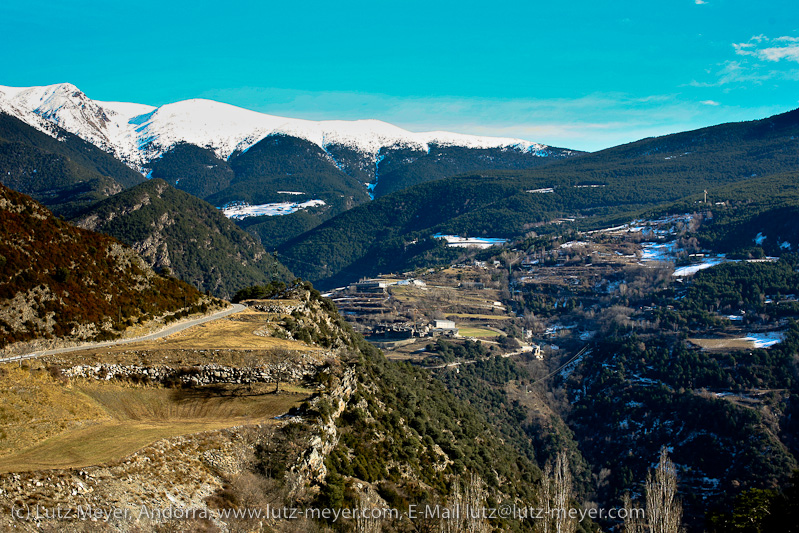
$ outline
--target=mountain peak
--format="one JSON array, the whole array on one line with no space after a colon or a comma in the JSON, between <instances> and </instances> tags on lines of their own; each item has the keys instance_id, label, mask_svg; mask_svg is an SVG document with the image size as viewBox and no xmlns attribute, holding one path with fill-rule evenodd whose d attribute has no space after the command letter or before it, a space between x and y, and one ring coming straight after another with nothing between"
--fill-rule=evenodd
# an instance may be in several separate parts
<instances>
[{"instance_id":1,"label":"mountain peak","mask_svg":"<svg viewBox=\"0 0 799 533\"><path fill-rule=\"evenodd\" d=\"M0 86L0 93L4 93L7 98L15 98L19 93L38 94L49 94L60 93L65 94L70 93L81 92L76 86L70 83L59 83L45 86L17 87L7 86Z\"/></svg>"},{"instance_id":2,"label":"mountain peak","mask_svg":"<svg viewBox=\"0 0 799 533\"><path fill-rule=\"evenodd\" d=\"M61 83L45 86L21 87L14 87L0 86L0 93L4 93L5 97L30 111L40 114L53 111L64 105L73 104L83 101L89 101L88 97L74 85L70 83Z\"/></svg>"},{"instance_id":3,"label":"mountain peak","mask_svg":"<svg viewBox=\"0 0 799 533\"><path fill-rule=\"evenodd\" d=\"M377 162L380 151L385 148L408 148L428 152L431 145L458 146L469 148L496 148L522 151L544 156L548 155L547 146L520 139L475 136L445 132L412 132L376 119L315 121L274 116L207 99L191 99L154 107L140 104L92 101L73 84L63 83L51 86L20 88L0 86L0 95L8 101L0 109L15 115L38 129L43 129L41 119L56 125L110 152L140 171L177 144L186 143L213 150L221 158L226 159L236 152L243 152L269 135L287 135L310 141L327 151L329 147L340 147L354 151L373 164Z\"/></svg>"},{"instance_id":4,"label":"mountain peak","mask_svg":"<svg viewBox=\"0 0 799 533\"><path fill-rule=\"evenodd\" d=\"M70 82L45 86L38 86L25 88L0 86L0 91L17 111L15 115L37 129L42 129L40 122L30 115L36 116L84 139L107 151L113 152L115 144L113 134L108 128L110 120L103 108L91 100L79 89Z\"/></svg>"}]
</instances>

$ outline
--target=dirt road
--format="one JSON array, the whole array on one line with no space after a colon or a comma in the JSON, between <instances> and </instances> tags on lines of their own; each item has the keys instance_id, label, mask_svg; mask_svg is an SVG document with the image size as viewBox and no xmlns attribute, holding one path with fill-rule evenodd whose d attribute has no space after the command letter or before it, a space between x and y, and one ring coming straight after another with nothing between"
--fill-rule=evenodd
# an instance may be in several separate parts
<instances>
[{"instance_id":1,"label":"dirt road","mask_svg":"<svg viewBox=\"0 0 799 533\"><path fill-rule=\"evenodd\" d=\"M137 342L153 340L159 339L200 324L225 317L239 312L245 310L246 306L239 304L232 304L230 308L202 317L182 322L165 328L157 332L138 337L97 343L91 343L75 346L35 352L4 358L0 358L0 363L17 361L25 359L89 349L105 347Z\"/></svg>"}]
</instances>

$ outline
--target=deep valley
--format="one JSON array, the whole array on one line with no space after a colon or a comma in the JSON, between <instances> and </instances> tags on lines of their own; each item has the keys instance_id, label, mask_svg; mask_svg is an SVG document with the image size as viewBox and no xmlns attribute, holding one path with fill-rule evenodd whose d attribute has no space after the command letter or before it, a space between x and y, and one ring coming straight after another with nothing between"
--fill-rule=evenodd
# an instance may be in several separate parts
<instances>
[{"instance_id":1,"label":"deep valley","mask_svg":"<svg viewBox=\"0 0 799 533\"><path fill-rule=\"evenodd\" d=\"M650 138L592 153L512 139L407 131L380 121L306 121L276 117L201 99L154 107L93 101L73 85L0 89L0 528L30 531L555 531L564 532L793 531L797 513L799 354L799 111ZM229 308L230 314L157 339L136 340L143 335ZM541 510L540 517L460 515L461 508ZM40 511L60 508L105 510L114 516L70 519ZM377 515L321 516L323 509L392 511ZM302 510L296 518L257 513L276 508Z\"/></svg>"}]
</instances>

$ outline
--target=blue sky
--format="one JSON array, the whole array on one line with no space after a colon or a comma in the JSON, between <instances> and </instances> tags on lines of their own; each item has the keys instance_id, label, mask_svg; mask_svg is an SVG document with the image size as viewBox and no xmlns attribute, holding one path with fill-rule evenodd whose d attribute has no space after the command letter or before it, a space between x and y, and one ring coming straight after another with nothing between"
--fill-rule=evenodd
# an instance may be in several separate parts
<instances>
[{"instance_id":1,"label":"blue sky","mask_svg":"<svg viewBox=\"0 0 799 533\"><path fill-rule=\"evenodd\" d=\"M0 85L23 86L72 82L93 99L137 102L158 105L189 98L209 98L272 114L311 119L379 118L414 131L441 129L473 134L511 136L571 148L594 150L641 138L736 120L755 119L799 107L799 8L791 1L688 0L603 2L575 0L561 6L553 2L401 1L277 2L205 1L59 2L4 0L0 4Z\"/></svg>"}]
</instances>

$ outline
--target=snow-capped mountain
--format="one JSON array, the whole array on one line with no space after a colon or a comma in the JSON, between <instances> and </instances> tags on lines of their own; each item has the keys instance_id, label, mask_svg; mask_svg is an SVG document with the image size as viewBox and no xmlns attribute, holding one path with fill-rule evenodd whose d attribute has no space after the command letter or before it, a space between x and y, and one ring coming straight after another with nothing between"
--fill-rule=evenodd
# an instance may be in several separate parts
<instances>
[{"instance_id":1,"label":"snow-capped mountain","mask_svg":"<svg viewBox=\"0 0 799 533\"><path fill-rule=\"evenodd\" d=\"M307 140L327 151L329 147L339 147L355 151L375 164L381 149L388 148L428 151L431 145L469 148L513 150L539 156L550 155L550 147L519 139L475 136L438 131L434 132L414 133L378 120L332 121L314 121L286 118L265 114L209 100L193 99L155 107L140 104L94 101L73 85L65 83L50 86L21 88L0 86L0 110L13 115L34 127L52 135L54 124L110 152L137 170L144 171L149 163L177 144L184 142L213 150L220 159L228 159L232 154L245 151L266 137L281 134Z\"/></svg>"}]
</instances>

